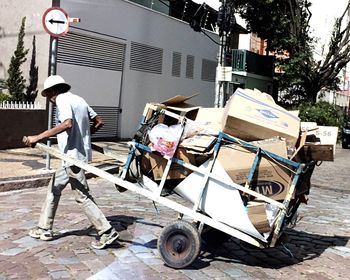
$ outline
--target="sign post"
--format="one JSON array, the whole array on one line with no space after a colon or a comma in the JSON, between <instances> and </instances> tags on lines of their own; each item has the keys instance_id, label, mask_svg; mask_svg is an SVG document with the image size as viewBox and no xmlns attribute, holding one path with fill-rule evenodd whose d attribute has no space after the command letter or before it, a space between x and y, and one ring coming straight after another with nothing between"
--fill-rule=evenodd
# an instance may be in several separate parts
<instances>
[{"instance_id":1,"label":"sign post","mask_svg":"<svg viewBox=\"0 0 350 280\"><path fill-rule=\"evenodd\" d=\"M52 7L47 9L43 15L42 20L43 26L46 32L51 36L50 43L50 50L49 75L56 75L57 57L57 49L58 37L64 35L68 32L69 26L69 22L80 22L80 18L69 18L67 13L63 9L59 7ZM49 102L48 115L48 129L52 129L53 106L51 102ZM46 169L50 169L50 154L46 154ZM51 141L52 140L48 139L47 146L51 146Z\"/></svg>"}]
</instances>

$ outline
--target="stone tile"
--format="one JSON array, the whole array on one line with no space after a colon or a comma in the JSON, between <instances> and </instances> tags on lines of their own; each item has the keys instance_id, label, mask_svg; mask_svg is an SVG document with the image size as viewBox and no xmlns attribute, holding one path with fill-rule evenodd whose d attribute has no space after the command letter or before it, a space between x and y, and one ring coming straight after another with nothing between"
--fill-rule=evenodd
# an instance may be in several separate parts
<instances>
[{"instance_id":1,"label":"stone tile","mask_svg":"<svg viewBox=\"0 0 350 280\"><path fill-rule=\"evenodd\" d=\"M149 279L240 279L294 279L298 280L321 279L330 279L335 280L346 279L350 273L349 265L350 233L347 226L350 219L350 198L348 193L334 192L330 189L312 188L308 205L300 205L299 212L303 218L294 229L288 230L289 240L285 245L295 257L290 257L288 252L280 248L259 250L242 247L240 240L233 238L221 246L213 248L203 246L200 258L188 268L175 270L164 265L157 249L157 238L163 226L177 217L177 213L162 205L157 205L159 213L155 211L151 201L131 192L116 193L113 184L97 178L88 180L93 194L107 216L121 234L120 246L112 246L104 250L92 250L89 243L95 238L96 232L87 230L90 226L89 222L77 205L70 190L63 193L55 222L55 228L66 235L52 242L38 241L27 236L28 229L36 224L39 216L42 201L46 192L45 188L4 193L0 193L0 213L10 213L10 215L0 215L0 278L9 279L11 274L19 279L124 279L128 280ZM345 179L350 183L350 173ZM174 197L174 201L182 200ZM325 178L325 183L330 178ZM21 206L17 207L19 201Z\"/></svg>"}]
</instances>

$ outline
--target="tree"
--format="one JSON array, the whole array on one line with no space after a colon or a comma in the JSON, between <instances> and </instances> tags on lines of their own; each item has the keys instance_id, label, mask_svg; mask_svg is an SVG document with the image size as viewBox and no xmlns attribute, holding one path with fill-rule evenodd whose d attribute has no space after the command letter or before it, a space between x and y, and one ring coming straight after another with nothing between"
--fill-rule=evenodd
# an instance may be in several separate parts
<instances>
[{"instance_id":1,"label":"tree","mask_svg":"<svg viewBox=\"0 0 350 280\"><path fill-rule=\"evenodd\" d=\"M253 1L239 0L235 0L236 7L242 18L247 21L247 28L252 32L256 32L260 38L267 39L267 51L272 52L276 55L276 66L281 70L281 74L277 75L275 79L279 87L280 91L284 93L284 102L297 104L305 101L316 102L318 92L322 89L337 90L339 82L338 76L340 72L350 59L350 48L348 44L350 27L349 23L344 25L345 17L349 9L349 3L342 16L336 20L333 33L329 45L329 50L324 59L320 61L315 61L313 54L315 39L309 34L309 22L312 15L309 9L312 4L307 0L257 0Z\"/></svg>"},{"instance_id":2,"label":"tree","mask_svg":"<svg viewBox=\"0 0 350 280\"><path fill-rule=\"evenodd\" d=\"M25 23L26 17L23 17L21 25L18 36L18 40L16 49L13 56L11 58L10 67L9 65L8 73L9 75L6 81L7 86L12 99L15 101L23 101L24 97L25 83L26 81L22 74L20 67L26 60L26 56L29 50L30 49L24 49L24 43L23 39L25 35Z\"/></svg>"},{"instance_id":3,"label":"tree","mask_svg":"<svg viewBox=\"0 0 350 280\"><path fill-rule=\"evenodd\" d=\"M26 93L24 97L26 101L30 102L34 102L38 92L37 88L38 78L38 66L36 66L36 45L35 36L33 36L32 47L32 52L30 68L29 75L29 85L27 88Z\"/></svg>"}]
</instances>

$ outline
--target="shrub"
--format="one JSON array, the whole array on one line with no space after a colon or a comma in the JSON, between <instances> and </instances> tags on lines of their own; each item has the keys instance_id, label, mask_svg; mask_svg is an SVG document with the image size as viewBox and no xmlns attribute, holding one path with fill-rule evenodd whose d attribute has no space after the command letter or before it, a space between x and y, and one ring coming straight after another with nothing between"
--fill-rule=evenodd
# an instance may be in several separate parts
<instances>
[{"instance_id":1,"label":"shrub","mask_svg":"<svg viewBox=\"0 0 350 280\"><path fill-rule=\"evenodd\" d=\"M7 101L11 101L12 100L11 96L8 95L3 93L0 93L0 102Z\"/></svg>"},{"instance_id":2,"label":"shrub","mask_svg":"<svg viewBox=\"0 0 350 280\"><path fill-rule=\"evenodd\" d=\"M334 105L324 101L321 101L316 103L306 103L302 104L299 108L299 116L301 121L308 122L315 122L319 125L326 126L335 126L339 127L339 131L343 127L345 119L345 113L341 106Z\"/></svg>"}]
</instances>

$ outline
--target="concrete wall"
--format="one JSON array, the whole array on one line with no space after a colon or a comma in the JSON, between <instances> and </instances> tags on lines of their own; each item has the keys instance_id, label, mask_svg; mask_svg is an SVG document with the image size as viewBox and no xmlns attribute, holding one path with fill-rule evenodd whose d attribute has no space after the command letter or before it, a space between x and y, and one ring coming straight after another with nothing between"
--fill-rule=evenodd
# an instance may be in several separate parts
<instances>
[{"instance_id":1,"label":"concrete wall","mask_svg":"<svg viewBox=\"0 0 350 280\"><path fill-rule=\"evenodd\" d=\"M46 110L29 110L9 109L0 110L0 120L1 118L0 127L1 134L0 141L0 150L3 149L15 148L24 147L22 140L23 136L34 135L39 133L47 129L47 114Z\"/></svg>"}]
</instances>

